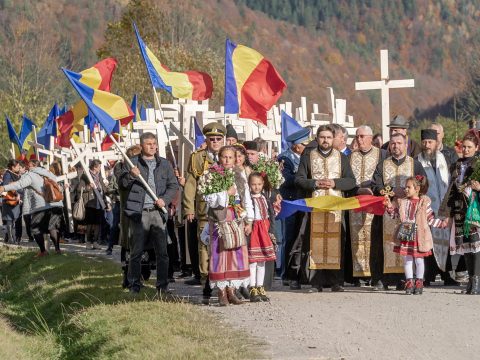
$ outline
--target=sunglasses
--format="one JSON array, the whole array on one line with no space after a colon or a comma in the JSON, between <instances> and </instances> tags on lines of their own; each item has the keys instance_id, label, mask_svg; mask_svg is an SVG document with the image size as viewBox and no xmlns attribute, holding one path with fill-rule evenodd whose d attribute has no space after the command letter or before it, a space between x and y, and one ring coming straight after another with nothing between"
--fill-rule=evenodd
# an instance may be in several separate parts
<instances>
[{"instance_id":1,"label":"sunglasses","mask_svg":"<svg viewBox=\"0 0 480 360\"><path fill-rule=\"evenodd\" d=\"M210 137L209 140L211 142L219 142L223 140L223 138L221 137Z\"/></svg>"}]
</instances>

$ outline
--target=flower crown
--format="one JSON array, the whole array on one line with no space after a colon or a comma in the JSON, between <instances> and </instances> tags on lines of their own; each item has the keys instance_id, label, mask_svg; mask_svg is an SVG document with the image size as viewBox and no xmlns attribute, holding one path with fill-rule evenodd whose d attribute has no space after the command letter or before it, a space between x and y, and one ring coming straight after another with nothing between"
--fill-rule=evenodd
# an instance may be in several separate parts
<instances>
[{"instance_id":1,"label":"flower crown","mask_svg":"<svg viewBox=\"0 0 480 360\"><path fill-rule=\"evenodd\" d=\"M417 175L416 174L415 179L420 182L424 180L424 176L422 175Z\"/></svg>"}]
</instances>

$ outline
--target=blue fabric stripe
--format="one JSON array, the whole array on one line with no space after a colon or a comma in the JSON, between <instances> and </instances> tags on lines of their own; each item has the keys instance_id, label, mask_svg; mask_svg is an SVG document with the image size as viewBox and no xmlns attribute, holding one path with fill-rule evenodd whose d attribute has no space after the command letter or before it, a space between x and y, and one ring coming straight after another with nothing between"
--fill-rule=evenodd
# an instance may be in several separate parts
<instances>
[{"instance_id":1,"label":"blue fabric stripe","mask_svg":"<svg viewBox=\"0 0 480 360\"><path fill-rule=\"evenodd\" d=\"M306 212L310 212L314 209L311 207L307 206L304 199L301 199L292 201L282 200L281 205L281 210L279 214L277 215L276 219L283 219L288 217L292 215L296 212L299 211Z\"/></svg>"},{"instance_id":2,"label":"blue fabric stripe","mask_svg":"<svg viewBox=\"0 0 480 360\"><path fill-rule=\"evenodd\" d=\"M20 154L22 152L22 150L18 136L8 116L6 115L5 115L8 133L11 142L12 142L16 144Z\"/></svg>"},{"instance_id":3,"label":"blue fabric stripe","mask_svg":"<svg viewBox=\"0 0 480 360\"><path fill-rule=\"evenodd\" d=\"M281 148L282 152L283 152L289 149L290 145L291 144L287 142L286 138L290 135L294 133L303 129L303 127L293 118L289 116L286 112L282 110L281 115Z\"/></svg>"},{"instance_id":4,"label":"blue fabric stripe","mask_svg":"<svg viewBox=\"0 0 480 360\"><path fill-rule=\"evenodd\" d=\"M153 87L163 89L172 94L172 86L168 86L162 79L154 67L151 61L147 55L146 46L140 36L137 28L134 22L134 27L141 54L145 62L146 67Z\"/></svg>"},{"instance_id":5,"label":"blue fabric stripe","mask_svg":"<svg viewBox=\"0 0 480 360\"><path fill-rule=\"evenodd\" d=\"M75 73L66 69L62 69L68 79L79 95L85 102L89 110L105 131L109 134L111 134L115 126L116 121L107 113L99 107L93 103L94 90L86 85L81 83L75 79Z\"/></svg>"},{"instance_id":6,"label":"blue fabric stripe","mask_svg":"<svg viewBox=\"0 0 480 360\"><path fill-rule=\"evenodd\" d=\"M225 99L224 104L225 108L224 112L230 114L235 114L239 113L238 91L237 86L235 80L235 76L233 64L232 57L237 45L226 38L225 68Z\"/></svg>"}]
</instances>

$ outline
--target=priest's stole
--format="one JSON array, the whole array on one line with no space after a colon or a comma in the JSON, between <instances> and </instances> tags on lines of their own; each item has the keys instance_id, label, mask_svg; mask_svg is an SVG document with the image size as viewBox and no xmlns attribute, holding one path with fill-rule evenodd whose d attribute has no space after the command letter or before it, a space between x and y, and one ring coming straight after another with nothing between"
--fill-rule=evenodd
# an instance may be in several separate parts
<instances>
[{"instance_id":1,"label":"priest's stole","mask_svg":"<svg viewBox=\"0 0 480 360\"><path fill-rule=\"evenodd\" d=\"M309 268L313 270L325 269L328 270L336 270L341 269L341 243L342 211L334 211L330 212L311 212L310 242L310 257ZM341 154L334 148L328 157L322 156L317 149L311 151L310 156L312 179L333 179L341 177ZM313 197L328 195L342 196L342 192L331 189L329 190L317 190L313 193Z\"/></svg>"},{"instance_id":2,"label":"priest's stole","mask_svg":"<svg viewBox=\"0 0 480 360\"><path fill-rule=\"evenodd\" d=\"M372 224L374 215L363 212L358 212L350 211L349 216L350 229L351 247L352 251L353 273L353 277L371 277L370 266L370 254L372 230Z\"/></svg>"}]
</instances>

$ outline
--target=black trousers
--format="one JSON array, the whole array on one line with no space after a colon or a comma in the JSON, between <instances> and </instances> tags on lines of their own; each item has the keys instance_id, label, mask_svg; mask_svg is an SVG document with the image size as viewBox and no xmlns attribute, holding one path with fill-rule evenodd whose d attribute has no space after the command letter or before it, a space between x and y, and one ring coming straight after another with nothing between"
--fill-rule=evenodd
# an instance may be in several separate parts
<instances>
[{"instance_id":1,"label":"black trousers","mask_svg":"<svg viewBox=\"0 0 480 360\"><path fill-rule=\"evenodd\" d=\"M199 263L198 240L197 233L198 223L196 219L191 222L186 221L188 227L187 232L189 252L192 269L193 275L194 273L195 278L200 279L201 277L199 267Z\"/></svg>"},{"instance_id":2,"label":"black trousers","mask_svg":"<svg viewBox=\"0 0 480 360\"><path fill-rule=\"evenodd\" d=\"M170 217L167 221L167 229L168 235L171 241L171 243L167 245L167 249L169 258L169 265L168 274L169 278L173 278L173 274L177 269L178 271L179 265L178 240L175 231L175 221Z\"/></svg>"},{"instance_id":3,"label":"black trousers","mask_svg":"<svg viewBox=\"0 0 480 360\"><path fill-rule=\"evenodd\" d=\"M464 254L466 265L469 276L480 276L480 252L476 252L478 253L468 253Z\"/></svg>"},{"instance_id":4,"label":"black trousers","mask_svg":"<svg viewBox=\"0 0 480 360\"><path fill-rule=\"evenodd\" d=\"M141 219L130 219L129 223L132 231L130 250L130 259L128 273L128 282L133 289L139 291L141 286L141 259L146 243L150 241L154 248L156 259L156 266L157 278L156 287L160 289L166 289L168 286L168 273L169 261L167 249L167 244L166 225L164 219L158 210L148 211L143 210Z\"/></svg>"}]
</instances>

